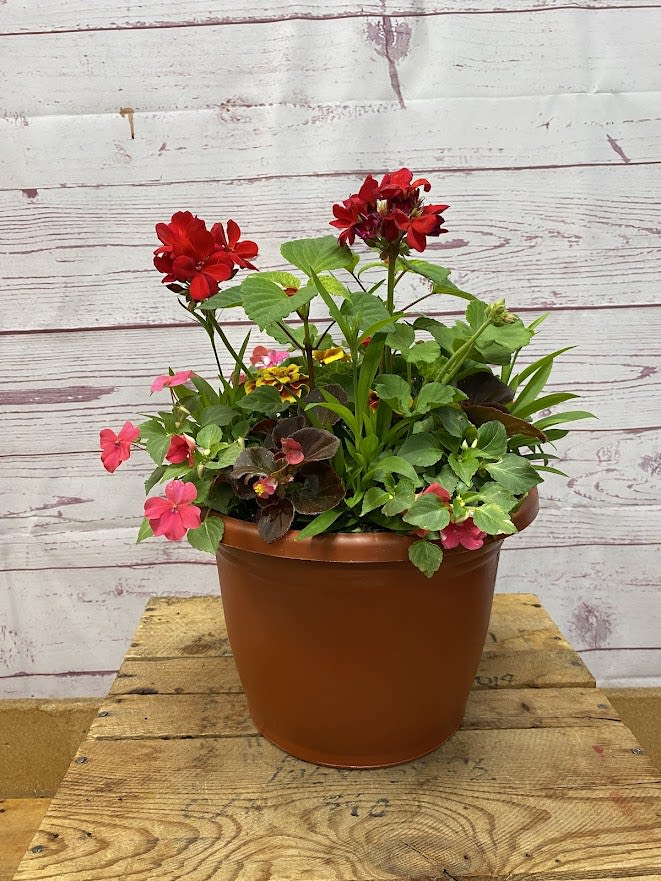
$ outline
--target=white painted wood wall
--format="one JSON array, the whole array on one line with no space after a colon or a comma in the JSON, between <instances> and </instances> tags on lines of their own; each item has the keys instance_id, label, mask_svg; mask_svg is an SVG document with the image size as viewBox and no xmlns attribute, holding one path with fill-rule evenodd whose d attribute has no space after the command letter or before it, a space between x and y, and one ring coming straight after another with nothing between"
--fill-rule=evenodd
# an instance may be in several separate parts
<instances>
[{"instance_id":1,"label":"white painted wood wall","mask_svg":"<svg viewBox=\"0 0 661 881\"><path fill-rule=\"evenodd\" d=\"M232 217L262 246L261 268L281 265L277 246L282 239L327 232L331 204L352 192L364 175L406 165L433 180L435 201L447 201L450 234L432 245L432 255L455 269L457 283L485 296L500 296L527 317L551 310L539 349L577 343L558 368L553 384L578 392L600 421L582 424L562 448L570 481L549 480L538 521L503 550L498 590L535 590L602 683L661 685L659 336L661 108L661 2L613 0L353 0L292 2L195 0L102 3L98 0L0 1L0 251L2 264L1 503L0 696L67 696L104 694L149 595L217 592L213 562L183 544L134 543L148 463L135 456L111 477L98 460L98 432L150 408L149 381L169 366L213 374L202 333L181 321L181 311L150 265L154 223L185 207L210 221ZM134 138L121 108L133 108Z\"/></svg>"}]
</instances>

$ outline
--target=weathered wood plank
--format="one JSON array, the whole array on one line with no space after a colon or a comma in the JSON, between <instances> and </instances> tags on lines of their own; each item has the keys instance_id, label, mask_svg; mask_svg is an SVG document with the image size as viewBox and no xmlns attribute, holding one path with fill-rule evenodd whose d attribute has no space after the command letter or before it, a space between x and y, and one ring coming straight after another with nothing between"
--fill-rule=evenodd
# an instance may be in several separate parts
<instances>
[{"instance_id":1,"label":"weathered wood plank","mask_svg":"<svg viewBox=\"0 0 661 881\"><path fill-rule=\"evenodd\" d=\"M12 881L16 869L29 843L42 820L50 803L50 799L42 798L16 798L12 799L0 799L0 881Z\"/></svg>"},{"instance_id":2,"label":"weathered wood plank","mask_svg":"<svg viewBox=\"0 0 661 881\"><path fill-rule=\"evenodd\" d=\"M0 254L5 255L4 275L17 295L39 299L39 311L17 310L3 317L4 329L48 329L182 321L182 314L173 297L159 283L159 276L151 266L151 253L156 244L154 225L179 208L189 208L210 222L234 217L262 249L258 264L265 268L282 267L279 245L285 239L333 232L327 224L332 204L355 191L360 182L359 174L332 176L234 181L229 180L107 187L57 187L0 191ZM416 170L430 175L436 196L452 205L446 214L449 234L430 244L430 258L451 267L457 284L489 299L503 292L511 308L553 308L562 306L655 304L660 265L656 216L659 199L649 166L621 166L606 168L551 169L547 171L479 172L443 175L424 168ZM450 298L439 298L426 306L450 309L462 304ZM95 309L81 308L81 300L95 303Z\"/></svg>"},{"instance_id":3,"label":"weathered wood plank","mask_svg":"<svg viewBox=\"0 0 661 881\"><path fill-rule=\"evenodd\" d=\"M368 16L379 19L384 15L411 18L440 15L492 13L478 0L437 0L423 4L416 0L336 0L331 7L323 0L310 0L275 4L265 1L249 3L244 0L220 0L216 2L201 2L197 0L180 0L174 5L165 0L131 3L121 2L111 7L99 7L77 0L62 0L55 6L48 6L36 21L26 5L13 3L4 8L0 17L0 33L26 34L113 29L191 27L247 23L268 25L280 21L328 20ZM505 13L543 12L567 9L567 0L499 0L496 12ZM584 10L616 10L622 7L622 0L572 0L571 7ZM641 8L659 8L658 0L638 0L628 9L631 14Z\"/></svg>"},{"instance_id":4,"label":"weathered wood plank","mask_svg":"<svg viewBox=\"0 0 661 881\"><path fill-rule=\"evenodd\" d=\"M526 95L635 92L648 89L657 75L655 38L661 19L658 9L613 8L608 15L592 15L589 20L590 39L585 41L585 11L568 8L543 14L522 11L513 17L486 9L467 24L464 14L374 20L362 17L272 22L267 28L248 23L231 27L112 30L95 33L93 54L88 33L27 34L21 38L0 36L0 80L10 83L17 79L16 52L21 55L20 89L8 89L3 104L2 115L31 117L46 114L118 113L120 105L131 105L138 113L216 108L229 96L240 96L244 105L261 105L277 83L277 100L283 104L343 104L350 102L426 101L438 97L511 97L521 95L523 81ZM437 48L421 69L419 60L432 44ZM199 53L200 40L205 40L214 51ZM196 57L195 65L181 65L183 57ZM540 58L553 58L553 64L540 64ZM232 65L222 64L230 56Z\"/></svg>"},{"instance_id":5,"label":"weathered wood plank","mask_svg":"<svg viewBox=\"0 0 661 881\"><path fill-rule=\"evenodd\" d=\"M88 736L97 739L131 739L209 737L237 737L257 733L249 714L245 696L240 693L226 693L221 695L159 694L153 695L128 695L110 698L104 702ZM573 688L511 689L503 691L476 690L471 694L461 728L468 730L586 727L593 724L597 728L618 719L617 713L602 694L594 688L583 689Z\"/></svg>"},{"instance_id":6,"label":"weathered wood plank","mask_svg":"<svg viewBox=\"0 0 661 881\"><path fill-rule=\"evenodd\" d=\"M143 880L158 867L159 879L207 880L212 865L215 879L339 879L432 878L447 874L471 878L589 878L596 868L617 877L655 872L661 857L661 829L658 823L661 788L658 775L623 725L612 723L594 728L461 731L432 755L399 768L362 772L321 768L292 759L259 737L177 740L87 740L70 770L32 846L38 847L22 864L15 881L43 878L45 866L55 866L60 881L106 881L120 872L127 881Z\"/></svg>"},{"instance_id":7,"label":"weathered wood plank","mask_svg":"<svg viewBox=\"0 0 661 881\"><path fill-rule=\"evenodd\" d=\"M209 177L200 170L222 168L227 180L249 175L256 178L290 175L293 168L302 176L345 172L349 169L388 170L395 161L423 171L436 156L438 170L531 168L658 163L654 92L554 96L552 111L545 96L501 98L497 101L482 97L412 100L403 110L397 101L315 105L275 103L267 94L264 105L247 107L237 95L227 95L218 109L136 113L134 140L126 121L119 113L75 116L47 116L0 120L0 132L4 145L0 166L5 188L37 188L50 185L89 185L191 180Z\"/></svg>"}]
</instances>

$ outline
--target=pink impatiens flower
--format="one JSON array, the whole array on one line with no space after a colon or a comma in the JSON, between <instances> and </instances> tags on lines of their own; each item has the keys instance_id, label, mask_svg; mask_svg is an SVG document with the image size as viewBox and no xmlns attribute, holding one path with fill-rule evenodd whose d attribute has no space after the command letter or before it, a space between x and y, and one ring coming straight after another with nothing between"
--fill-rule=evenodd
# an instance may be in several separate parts
<instances>
[{"instance_id":1,"label":"pink impatiens flower","mask_svg":"<svg viewBox=\"0 0 661 881\"><path fill-rule=\"evenodd\" d=\"M169 447L165 457L171 464L178 464L188 460L189 467L193 468L194 460L194 452L196 448L196 444L194 440L186 435L176 435L171 438Z\"/></svg>"},{"instance_id":2,"label":"pink impatiens flower","mask_svg":"<svg viewBox=\"0 0 661 881\"><path fill-rule=\"evenodd\" d=\"M254 366L260 369L276 366L289 357L290 353L287 351L280 351L273 349L268 349L261 345L255 347L250 358L250 363Z\"/></svg>"},{"instance_id":3,"label":"pink impatiens flower","mask_svg":"<svg viewBox=\"0 0 661 881\"><path fill-rule=\"evenodd\" d=\"M181 371L171 375L158 375L153 381L151 387L151 393L160 391L165 387L171 387L183 384L189 380L193 374L193 371Z\"/></svg>"},{"instance_id":4,"label":"pink impatiens flower","mask_svg":"<svg viewBox=\"0 0 661 881\"><path fill-rule=\"evenodd\" d=\"M140 437L140 429L127 420L118 435L108 428L104 429L100 432L100 444L102 449L101 460L106 470L110 473L114 472L120 463L129 459L131 450L131 444Z\"/></svg>"},{"instance_id":5,"label":"pink impatiens flower","mask_svg":"<svg viewBox=\"0 0 661 881\"><path fill-rule=\"evenodd\" d=\"M292 438L286 437L281 439L281 446L286 458L288 465L297 465L304 461L305 457L300 443Z\"/></svg>"},{"instance_id":6,"label":"pink impatiens flower","mask_svg":"<svg viewBox=\"0 0 661 881\"><path fill-rule=\"evenodd\" d=\"M178 480L173 480L166 485L165 492L165 497L153 497L146 500L144 506L144 513L148 520L153 532L157 536L164 535L169 541L178 541L182 539L188 530L198 528L201 522L200 517L201 513L200 508L192 504L197 495L197 488L191 483Z\"/></svg>"},{"instance_id":7,"label":"pink impatiens flower","mask_svg":"<svg viewBox=\"0 0 661 881\"><path fill-rule=\"evenodd\" d=\"M486 533L482 531L476 526L470 517L460 522L451 523L441 531L441 541L443 548L448 549L456 548L459 544L469 550L474 550L482 547Z\"/></svg>"}]
</instances>

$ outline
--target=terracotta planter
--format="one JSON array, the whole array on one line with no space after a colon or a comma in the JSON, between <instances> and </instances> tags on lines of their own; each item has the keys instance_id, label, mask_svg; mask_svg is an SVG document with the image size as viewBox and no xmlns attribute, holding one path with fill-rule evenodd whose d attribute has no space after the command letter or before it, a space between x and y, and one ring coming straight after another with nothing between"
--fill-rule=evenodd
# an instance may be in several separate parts
<instances>
[{"instance_id":1,"label":"terracotta planter","mask_svg":"<svg viewBox=\"0 0 661 881\"><path fill-rule=\"evenodd\" d=\"M296 543L293 532L271 546L263 543L253 524L225 517L225 534L217 558L229 639L254 723L265 737L292 755L315 763L341 767L380 767L406 762L434 750L456 730L461 721L486 638L502 537L487 540L481 550L446 550L441 568L431 580L423 577L406 558L411 539L384 533L326 535ZM538 496L533 490L513 518L520 531L538 514Z\"/></svg>"}]
</instances>

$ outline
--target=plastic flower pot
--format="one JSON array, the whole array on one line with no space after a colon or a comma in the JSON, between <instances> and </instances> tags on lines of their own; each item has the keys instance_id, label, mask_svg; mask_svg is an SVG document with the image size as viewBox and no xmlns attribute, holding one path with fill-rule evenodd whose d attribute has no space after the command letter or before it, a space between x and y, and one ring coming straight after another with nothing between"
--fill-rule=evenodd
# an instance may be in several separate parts
<instances>
[{"instance_id":1,"label":"plastic flower pot","mask_svg":"<svg viewBox=\"0 0 661 881\"><path fill-rule=\"evenodd\" d=\"M411 538L385 533L323 535L298 542L294 531L272 544L265 544L251 523L224 517L225 535L216 555L229 639L254 723L264 736L291 755L319 764L351 768L385 767L412 760L436 749L459 727L483 648L489 621L502 536L488 539L479 550L446 550L440 570L428 580L407 559ZM538 511L538 492L532 490L512 518L519 531L531 523Z\"/></svg>"}]
</instances>

